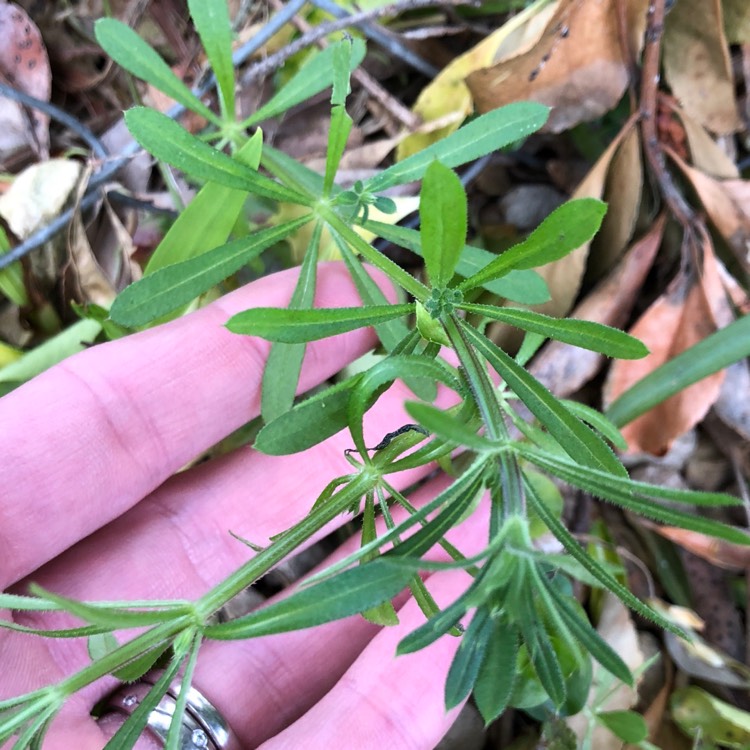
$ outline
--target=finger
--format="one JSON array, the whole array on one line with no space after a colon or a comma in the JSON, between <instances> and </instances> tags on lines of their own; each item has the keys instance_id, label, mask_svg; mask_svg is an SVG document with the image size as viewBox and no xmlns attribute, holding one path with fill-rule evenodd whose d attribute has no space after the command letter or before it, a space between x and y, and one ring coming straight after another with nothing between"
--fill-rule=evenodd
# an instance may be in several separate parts
<instances>
[{"instance_id":1,"label":"finger","mask_svg":"<svg viewBox=\"0 0 750 750\"><path fill-rule=\"evenodd\" d=\"M297 277L297 270L268 276L186 317L148 331L81 352L0 400L0 453L3 457L3 490L0 505L0 546L7 561L0 572L0 589L117 516L153 490L187 462L259 413L259 389L269 344L260 339L232 334L224 326L229 316L248 307L286 305ZM309 345L301 379L302 391L327 378L372 346L375 338L368 328ZM342 263L331 263L320 266L316 302L317 306L359 305L359 299ZM29 543L42 527L45 533L44 544Z\"/></svg>"}]
</instances>

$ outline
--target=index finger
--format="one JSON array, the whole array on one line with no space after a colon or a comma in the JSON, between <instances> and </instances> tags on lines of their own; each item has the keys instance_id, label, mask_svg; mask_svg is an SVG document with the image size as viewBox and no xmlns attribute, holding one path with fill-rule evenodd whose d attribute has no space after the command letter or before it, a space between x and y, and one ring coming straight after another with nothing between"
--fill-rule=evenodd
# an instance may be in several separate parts
<instances>
[{"instance_id":1,"label":"index finger","mask_svg":"<svg viewBox=\"0 0 750 750\"><path fill-rule=\"evenodd\" d=\"M71 357L0 400L0 454L3 464L3 486L0 492L0 549L7 551L0 575L0 589L21 578L83 537L122 514L197 455L259 414L261 377L270 345L264 340L232 334L223 325L231 315L249 307L287 305L296 280L296 269L266 277L226 296L199 311L165 325L87 350ZM376 338L369 328L309 344L299 385L303 391L333 374L372 346ZM355 306L361 303L342 263L320 264L316 306Z\"/></svg>"}]
</instances>

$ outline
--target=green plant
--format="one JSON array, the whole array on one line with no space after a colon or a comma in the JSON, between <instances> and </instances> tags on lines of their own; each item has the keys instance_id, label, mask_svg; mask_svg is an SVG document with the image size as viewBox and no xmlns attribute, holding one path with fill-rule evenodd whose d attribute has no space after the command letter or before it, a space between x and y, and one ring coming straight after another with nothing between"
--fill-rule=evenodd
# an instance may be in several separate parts
<instances>
[{"instance_id":1,"label":"green plant","mask_svg":"<svg viewBox=\"0 0 750 750\"><path fill-rule=\"evenodd\" d=\"M670 630L675 626L630 593L604 565L588 555L568 531L538 478L540 470L604 499L659 521L747 545L748 536L730 527L674 508L675 503L713 506L737 503L728 495L679 491L632 481L608 443L622 441L614 425L598 412L557 400L522 366L545 338L553 338L615 357L644 357L646 347L623 332L586 321L553 319L525 309L479 303L485 289L517 303L538 303L541 280L532 269L563 257L595 235L606 208L597 200L578 200L555 210L526 240L497 257L466 245L467 211L465 192L452 168L522 139L545 123L546 108L521 102L476 118L442 141L345 191L334 182L352 122L345 108L351 70L365 55L361 42L339 41L312 59L268 104L241 124L234 120L234 86L227 11L224 0L192 1L190 10L217 78L221 114L217 115L196 98L135 34L113 21L100 21L96 37L115 61L207 119L212 127L203 138L193 136L165 116L143 107L125 113L130 132L149 152L205 185L171 228L146 269L145 277L124 291L111 307L110 318L118 327L138 328L180 313L270 247L311 222L313 230L288 309L255 308L233 316L226 325L237 334L260 336L274 342L263 383L263 424L255 448L274 455L302 450L348 426L354 445L351 474L333 479L313 504L309 515L196 602L78 602L35 588L30 597L1 595L0 606L21 610L64 610L83 620L82 627L61 631L29 630L39 636L90 637L92 661L85 669L53 686L0 702L0 742L19 734L18 747L37 741L66 698L107 673L134 680L166 654L168 666L159 682L110 745L129 748L172 678L184 667L183 684L189 684L202 640L248 638L309 627L360 612L381 625L395 622L391 598L409 585L426 613L426 622L400 643L399 654L421 649L448 633L456 634L466 613L473 613L447 679L446 704L454 707L472 691L487 723L512 704L567 715L580 710L589 688L592 657L621 681L633 682L626 664L594 629L572 593L571 577L609 589L629 606ZM362 547L283 600L229 622L213 623L210 616L338 515L361 510L363 521ZM262 143L262 132L248 137L247 128L331 85L332 110L325 173L321 176ZM373 325L385 351L370 368L294 405L306 342ZM329 232L361 295L361 308L313 309L317 262L324 230ZM404 379L420 399L405 405L419 429L396 429L373 450L366 448L361 421L378 397L397 379ZM389 483L390 473L450 459L457 468L452 484L419 510ZM442 540L487 491L491 498L490 536L483 552L469 559ZM248 194L300 207L302 215L226 243ZM384 189L422 179L419 233L369 219L370 205L387 213L394 208ZM440 611L418 575L419 570L463 567L474 575L470 587L448 607ZM422 255L427 282L419 281L372 247L357 230L362 227ZM494 319L513 325L527 333L520 354L512 358L483 334L484 323ZM366 270L365 261L386 274L410 301L390 304ZM540 523L561 542L568 555L541 553L533 543ZM455 391L461 399L456 407L441 411L430 403L439 383ZM118 646L110 633L125 626L146 628L137 638ZM428 561L422 556L441 542L454 560L448 564ZM373 536L376 500L390 527L385 535ZM393 524L386 497L410 511L406 521ZM452 367L438 357L440 345L452 347L460 367ZM513 405L521 400L538 421L530 425L519 418ZM502 379L494 385L489 369Z\"/></svg>"}]
</instances>

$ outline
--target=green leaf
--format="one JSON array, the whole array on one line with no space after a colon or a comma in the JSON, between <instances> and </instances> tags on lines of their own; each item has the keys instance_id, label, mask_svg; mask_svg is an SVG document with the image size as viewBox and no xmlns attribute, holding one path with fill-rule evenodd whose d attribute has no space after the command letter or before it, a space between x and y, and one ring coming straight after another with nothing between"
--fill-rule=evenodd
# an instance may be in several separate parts
<instances>
[{"instance_id":1,"label":"green leaf","mask_svg":"<svg viewBox=\"0 0 750 750\"><path fill-rule=\"evenodd\" d=\"M545 282L537 272L532 270L510 271L506 276L481 285L486 289L501 297L525 304L539 304L550 300L549 291ZM392 225L372 220L363 223L364 228L393 243L423 257L419 231L396 225ZM463 247L455 272L464 277L472 276L495 259L496 255L480 248L468 244Z\"/></svg>"},{"instance_id":2,"label":"green leaf","mask_svg":"<svg viewBox=\"0 0 750 750\"><path fill-rule=\"evenodd\" d=\"M272 308L255 308L234 315L226 324L227 328L235 333L258 336L268 340L289 343L300 343L329 337L403 316L412 313L414 309L413 303L359 308L333 308L306 310L292 310Z\"/></svg>"},{"instance_id":3,"label":"green leaf","mask_svg":"<svg viewBox=\"0 0 750 750\"><path fill-rule=\"evenodd\" d=\"M412 653L425 648L448 632L457 624L467 611L468 606L466 602L467 594L474 588L473 583L469 590L458 599L401 640L397 648L397 655Z\"/></svg>"},{"instance_id":4,"label":"green leaf","mask_svg":"<svg viewBox=\"0 0 750 750\"><path fill-rule=\"evenodd\" d=\"M750 355L750 314L738 319L689 348L649 374L619 396L606 411L606 415L616 426L621 427L692 384Z\"/></svg>"},{"instance_id":5,"label":"green leaf","mask_svg":"<svg viewBox=\"0 0 750 750\"><path fill-rule=\"evenodd\" d=\"M242 639L312 627L356 614L390 599L398 593L407 585L412 573L399 566L393 565L384 557L364 565L345 571L320 583L299 590L286 598L230 622L209 626L204 629L204 635L209 638L223 640Z\"/></svg>"},{"instance_id":6,"label":"green leaf","mask_svg":"<svg viewBox=\"0 0 750 750\"><path fill-rule=\"evenodd\" d=\"M291 409L297 389L300 374L305 351L305 344L289 344L277 342L271 348L264 371L262 385L262 414L264 421L269 422ZM311 309L314 301L317 265L322 226L322 222L316 222L308 247L305 254L293 295L288 305L288 309Z\"/></svg>"},{"instance_id":7,"label":"green leaf","mask_svg":"<svg viewBox=\"0 0 750 750\"><path fill-rule=\"evenodd\" d=\"M352 48L352 40L348 38L344 38L333 45L333 77L331 103L334 107L345 104L346 99L351 90L350 83L350 79Z\"/></svg>"},{"instance_id":8,"label":"green leaf","mask_svg":"<svg viewBox=\"0 0 750 750\"><path fill-rule=\"evenodd\" d=\"M269 228L219 247L196 257L164 268L130 285L115 299L110 312L111 318L117 323L130 327L141 326L191 301L237 271L267 248L287 237L311 219L309 215L274 227Z\"/></svg>"},{"instance_id":9,"label":"green leaf","mask_svg":"<svg viewBox=\"0 0 750 750\"><path fill-rule=\"evenodd\" d=\"M389 187L421 179L430 164L436 160L448 167L456 167L485 155L521 139L538 130L547 120L549 108L533 102L518 102L491 111L476 118L447 137L379 173L365 183L365 191L373 193L381 192Z\"/></svg>"},{"instance_id":10,"label":"green leaf","mask_svg":"<svg viewBox=\"0 0 750 750\"><path fill-rule=\"evenodd\" d=\"M443 325L439 319L433 318L421 302L416 302L416 327L422 338L429 342L442 346L450 346L450 341L447 336Z\"/></svg>"},{"instance_id":11,"label":"green leaf","mask_svg":"<svg viewBox=\"0 0 750 750\"><path fill-rule=\"evenodd\" d=\"M322 195L324 180L323 176L305 166L293 158L265 143L260 164L291 189L292 189L307 197L311 206Z\"/></svg>"},{"instance_id":12,"label":"green leaf","mask_svg":"<svg viewBox=\"0 0 750 750\"><path fill-rule=\"evenodd\" d=\"M96 21L94 28L96 40L109 57L126 70L138 78L152 85L172 99L217 124L218 118L173 72L161 56L127 25L113 18L103 18Z\"/></svg>"},{"instance_id":13,"label":"green leaf","mask_svg":"<svg viewBox=\"0 0 750 750\"><path fill-rule=\"evenodd\" d=\"M562 448L575 460L587 466L608 471L615 475L627 476L627 472L611 450L601 438L573 415L538 381L502 350L479 333L472 327L459 321L468 338L513 391L556 439Z\"/></svg>"},{"instance_id":14,"label":"green leaf","mask_svg":"<svg viewBox=\"0 0 750 750\"><path fill-rule=\"evenodd\" d=\"M597 721L606 727L618 737L625 742L631 744L637 744L648 738L649 731L648 727L643 716L633 711L625 710L611 711L597 712L595 715Z\"/></svg>"},{"instance_id":15,"label":"green leaf","mask_svg":"<svg viewBox=\"0 0 750 750\"><path fill-rule=\"evenodd\" d=\"M474 697L478 708L486 726L496 719L507 708L517 676L517 658L519 645L517 628L504 620L496 621L474 686Z\"/></svg>"},{"instance_id":16,"label":"green leaf","mask_svg":"<svg viewBox=\"0 0 750 750\"><path fill-rule=\"evenodd\" d=\"M300 69L266 104L261 107L242 124L244 128L275 116L308 99L331 85L333 80L333 58L335 45L331 45L305 61ZM360 39L354 39L352 43L351 56L349 62L349 72L353 71L364 59L365 51L365 43Z\"/></svg>"},{"instance_id":17,"label":"green leaf","mask_svg":"<svg viewBox=\"0 0 750 750\"><path fill-rule=\"evenodd\" d=\"M522 638L529 652L529 657L539 680L555 707L561 707L566 699L566 688L562 670L556 653L547 635L538 621L533 619L528 619L521 622ZM528 605L529 617L533 618L530 600L526 597L523 601Z\"/></svg>"},{"instance_id":18,"label":"green leaf","mask_svg":"<svg viewBox=\"0 0 750 750\"><path fill-rule=\"evenodd\" d=\"M217 81L224 119L229 122L235 119L235 84L234 67L232 59L232 28L226 0L188 0L189 11Z\"/></svg>"},{"instance_id":19,"label":"green leaf","mask_svg":"<svg viewBox=\"0 0 750 750\"><path fill-rule=\"evenodd\" d=\"M544 575L540 577L548 593L555 603L555 610L583 648L607 670L625 684L633 686L633 677L628 667L623 660L599 634L584 617L575 603L566 597Z\"/></svg>"},{"instance_id":20,"label":"green leaf","mask_svg":"<svg viewBox=\"0 0 750 750\"><path fill-rule=\"evenodd\" d=\"M112 673L114 677L123 682L133 682L139 679L152 669L162 656L170 647L170 642L165 640L154 647L141 654L137 657Z\"/></svg>"},{"instance_id":21,"label":"green leaf","mask_svg":"<svg viewBox=\"0 0 750 750\"><path fill-rule=\"evenodd\" d=\"M203 186L174 222L149 259L143 275L148 275L162 268L197 256L226 242L247 197L246 191L210 182ZM257 171L262 149L262 131L258 130L232 158Z\"/></svg>"},{"instance_id":22,"label":"green leaf","mask_svg":"<svg viewBox=\"0 0 750 750\"><path fill-rule=\"evenodd\" d=\"M229 156L196 138L167 116L146 107L134 107L124 114L127 127L137 142L157 158L174 166L195 179L214 182L249 192L278 201L286 201L303 205L311 205L306 197L281 185L236 161Z\"/></svg>"},{"instance_id":23,"label":"green leaf","mask_svg":"<svg viewBox=\"0 0 750 750\"><path fill-rule=\"evenodd\" d=\"M589 321L573 319L560 319L523 309L478 304L460 303L456 306L466 311L504 322L516 327L589 350L601 353L611 358L634 359L645 357L649 353L647 347L639 340L622 331L612 327Z\"/></svg>"},{"instance_id":24,"label":"green leaf","mask_svg":"<svg viewBox=\"0 0 750 750\"><path fill-rule=\"evenodd\" d=\"M87 638L87 649L90 660L95 661L105 656L116 649L119 645L117 640L111 631L104 632L92 635Z\"/></svg>"},{"instance_id":25,"label":"green leaf","mask_svg":"<svg viewBox=\"0 0 750 750\"><path fill-rule=\"evenodd\" d=\"M446 709L450 710L467 698L475 683L478 675L493 633L493 622L488 607L479 607L475 613L462 639L452 662L447 676L445 690L445 699Z\"/></svg>"},{"instance_id":26,"label":"green leaf","mask_svg":"<svg viewBox=\"0 0 750 750\"><path fill-rule=\"evenodd\" d=\"M420 196L420 237L428 276L433 287L446 287L452 278L466 239L467 221L467 201L465 192L460 180L452 170L435 161L430 164L425 173Z\"/></svg>"},{"instance_id":27,"label":"green leaf","mask_svg":"<svg viewBox=\"0 0 750 750\"><path fill-rule=\"evenodd\" d=\"M512 270L532 269L562 258L591 239L598 230L606 210L606 204L592 198L584 198L567 202L554 211L521 243L510 248L497 257L480 271L458 285L461 290L471 289L503 276Z\"/></svg>"},{"instance_id":28,"label":"green leaf","mask_svg":"<svg viewBox=\"0 0 750 750\"><path fill-rule=\"evenodd\" d=\"M497 444L480 435L464 422L448 414L443 410L428 404L417 402L407 402L405 406L407 413L421 425L431 432L448 441L479 452L486 452L497 451L502 444Z\"/></svg>"},{"instance_id":29,"label":"green leaf","mask_svg":"<svg viewBox=\"0 0 750 750\"><path fill-rule=\"evenodd\" d=\"M326 162L324 182L324 195L328 196L333 185L340 161L345 149L352 125L352 120L343 105L333 106L331 118L326 157Z\"/></svg>"},{"instance_id":30,"label":"green leaf","mask_svg":"<svg viewBox=\"0 0 750 750\"><path fill-rule=\"evenodd\" d=\"M560 400L570 412L599 432L602 436L608 440L618 449L622 451L627 451L628 446L627 442L618 429L613 425L609 419L600 412L587 405L580 402L567 399Z\"/></svg>"}]
</instances>

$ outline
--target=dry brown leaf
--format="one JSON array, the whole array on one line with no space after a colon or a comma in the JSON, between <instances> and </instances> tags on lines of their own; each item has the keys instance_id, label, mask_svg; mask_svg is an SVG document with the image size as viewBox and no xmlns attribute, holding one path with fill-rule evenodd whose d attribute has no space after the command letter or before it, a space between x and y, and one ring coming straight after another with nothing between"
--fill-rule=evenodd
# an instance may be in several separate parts
<instances>
[{"instance_id":1,"label":"dry brown leaf","mask_svg":"<svg viewBox=\"0 0 750 750\"><path fill-rule=\"evenodd\" d=\"M676 527L661 526L649 522L647 526L657 533L694 554L723 569L738 571L750 568L750 547L732 543L696 532Z\"/></svg>"},{"instance_id":2,"label":"dry brown leaf","mask_svg":"<svg viewBox=\"0 0 750 750\"><path fill-rule=\"evenodd\" d=\"M702 340L718 328L717 318L723 317L726 300L716 259L709 241L706 237L699 250L703 258L701 279L686 271L681 271L664 294L653 303L636 323L630 333L644 342L651 352L648 356L639 360L613 362L604 390L605 405L611 403L621 394L648 374L686 349ZM630 453L644 452L663 456L677 437L685 433L702 419L718 398L724 374L721 370L681 391L623 427L622 433L628 443Z\"/></svg>"},{"instance_id":3,"label":"dry brown leaf","mask_svg":"<svg viewBox=\"0 0 750 750\"><path fill-rule=\"evenodd\" d=\"M544 131L561 132L581 122L596 119L614 107L620 99L628 83L628 65L623 56L618 28L616 0L562 0L539 42L528 52L471 74L467 80L478 111L485 112L518 100L534 100L553 107ZM645 16L646 0L633 0L630 4L630 18L637 18L639 8Z\"/></svg>"},{"instance_id":4,"label":"dry brown leaf","mask_svg":"<svg viewBox=\"0 0 750 750\"><path fill-rule=\"evenodd\" d=\"M724 15L724 28L727 39L731 44L750 44L750 4L745 0L723 0L722 7Z\"/></svg>"},{"instance_id":5,"label":"dry brown leaf","mask_svg":"<svg viewBox=\"0 0 750 750\"><path fill-rule=\"evenodd\" d=\"M51 88L51 74L47 52L38 28L22 8L13 3L0 2L0 77L19 90L44 101L49 101ZM41 160L49 157L49 117L37 110L26 110L7 98L0 98L0 149L10 151L24 144L30 145ZM20 120L24 127L18 134L19 114L23 114Z\"/></svg>"},{"instance_id":6,"label":"dry brown leaf","mask_svg":"<svg viewBox=\"0 0 750 750\"><path fill-rule=\"evenodd\" d=\"M639 130L634 127L625 137L613 159L607 176L604 198L608 206L601 228L592 242L587 271L588 277L594 279L601 277L615 265L632 236L640 206L643 177Z\"/></svg>"},{"instance_id":7,"label":"dry brown leaf","mask_svg":"<svg viewBox=\"0 0 750 750\"><path fill-rule=\"evenodd\" d=\"M678 108L674 111L679 117L685 130L690 151L692 165L699 170L715 178L728 179L739 177L739 172L735 163L719 146L702 125L684 111Z\"/></svg>"},{"instance_id":8,"label":"dry brown leaf","mask_svg":"<svg viewBox=\"0 0 750 750\"><path fill-rule=\"evenodd\" d=\"M665 222L663 215L653 225L647 234L630 248L610 274L575 308L570 317L619 327L625 324L655 257L661 243ZM558 397L566 397L577 391L597 373L605 358L597 353L557 341L550 341L532 362L530 372Z\"/></svg>"},{"instance_id":9,"label":"dry brown leaf","mask_svg":"<svg viewBox=\"0 0 750 750\"><path fill-rule=\"evenodd\" d=\"M742 263L747 267L750 256L750 182L741 179L717 180L690 166L674 155L669 154L690 181L712 222Z\"/></svg>"},{"instance_id":10,"label":"dry brown leaf","mask_svg":"<svg viewBox=\"0 0 750 750\"><path fill-rule=\"evenodd\" d=\"M721 0L680 0L666 17L663 44L663 61L666 78L674 94L687 112L712 132L726 134L740 129L741 123L735 101L734 88L727 42L724 32Z\"/></svg>"}]
</instances>

